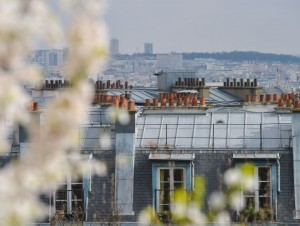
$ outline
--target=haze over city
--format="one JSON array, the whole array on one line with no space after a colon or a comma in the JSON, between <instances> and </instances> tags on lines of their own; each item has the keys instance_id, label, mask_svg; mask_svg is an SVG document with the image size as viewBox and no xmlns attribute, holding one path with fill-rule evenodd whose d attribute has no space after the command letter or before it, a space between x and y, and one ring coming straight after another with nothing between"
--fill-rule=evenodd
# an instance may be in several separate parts
<instances>
[{"instance_id":1,"label":"haze over city","mask_svg":"<svg viewBox=\"0 0 300 226\"><path fill-rule=\"evenodd\" d=\"M220 0L153 0L149 1L141 0L110 0L107 9L106 16L106 20L109 32L109 38L117 38L120 42L120 53L128 53L143 52L143 42L151 42L154 46L154 52L211 52L232 51L237 50L299 55L300 53L300 47L299 43L300 37L300 16L299 11L300 5L300 1L296 0L289 0L285 1L279 0L253 0L249 1L237 0L224 1Z\"/></svg>"}]
</instances>

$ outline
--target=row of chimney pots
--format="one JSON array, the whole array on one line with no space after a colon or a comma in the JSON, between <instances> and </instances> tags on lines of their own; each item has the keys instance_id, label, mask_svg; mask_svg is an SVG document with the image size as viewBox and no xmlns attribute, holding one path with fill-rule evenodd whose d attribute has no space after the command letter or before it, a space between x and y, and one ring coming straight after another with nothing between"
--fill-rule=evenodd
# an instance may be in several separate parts
<instances>
[{"instance_id":1,"label":"row of chimney pots","mask_svg":"<svg viewBox=\"0 0 300 226\"><path fill-rule=\"evenodd\" d=\"M249 79L248 79L244 81L244 79L238 79L234 78L231 82L229 78L227 78L225 82L224 80L224 87L248 87L246 88L251 87L257 87L257 79L253 79L253 81L252 81Z\"/></svg>"},{"instance_id":2,"label":"row of chimney pots","mask_svg":"<svg viewBox=\"0 0 300 226\"><path fill-rule=\"evenodd\" d=\"M95 89L99 90L110 89L123 89L125 88L126 90L130 88L131 90L132 88L132 87L128 85L128 81L125 81L125 85L121 84L121 80L117 80L116 82L111 83L111 81L110 80L104 81L99 80L97 81L96 81L95 85Z\"/></svg>"},{"instance_id":3,"label":"row of chimney pots","mask_svg":"<svg viewBox=\"0 0 300 226\"><path fill-rule=\"evenodd\" d=\"M281 94L279 100L279 94L268 94L262 95L264 94L258 95L260 96L254 95L252 97L252 101L250 95L246 95L245 101L246 103L253 102L265 102L269 103L274 102L278 103L278 107L289 107L300 108L300 101L297 94L291 93L287 94Z\"/></svg>"},{"instance_id":4,"label":"row of chimney pots","mask_svg":"<svg viewBox=\"0 0 300 226\"><path fill-rule=\"evenodd\" d=\"M70 87L70 83L71 84L69 80L44 80L46 81L42 84L42 88L46 88L50 89L61 88Z\"/></svg>"},{"instance_id":5,"label":"row of chimney pots","mask_svg":"<svg viewBox=\"0 0 300 226\"><path fill-rule=\"evenodd\" d=\"M94 98L94 102L97 103L102 103L113 104L115 107L120 108L127 110L135 110L135 105L134 101L130 100L127 100L124 95L120 95L120 96L117 95L113 96L105 94L95 94Z\"/></svg>"},{"instance_id":6,"label":"row of chimney pots","mask_svg":"<svg viewBox=\"0 0 300 226\"><path fill-rule=\"evenodd\" d=\"M176 99L172 98L166 99L168 98L164 98L160 99L160 103L159 104L159 99L155 98L152 100L152 104L151 101L151 99L146 99L145 107L156 106L167 106L171 107L175 106L198 106L198 102L202 108L206 106L205 102L205 98L203 97L200 98L200 103L195 95L192 99L188 96L187 96L184 98L179 97ZM176 105L175 104L176 101Z\"/></svg>"},{"instance_id":7,"label":"row of chimney pots","mask_svg":"<svg viewBox=\"0 0 300 226\"><path fill-rule=\"evenodd\" d=\"M194 87L204 87L206 85L205 80L205 78L185 78L183 80L180 76L176 82L175 80L175 86L179 86Z\"/></svg>"}]
</instances>

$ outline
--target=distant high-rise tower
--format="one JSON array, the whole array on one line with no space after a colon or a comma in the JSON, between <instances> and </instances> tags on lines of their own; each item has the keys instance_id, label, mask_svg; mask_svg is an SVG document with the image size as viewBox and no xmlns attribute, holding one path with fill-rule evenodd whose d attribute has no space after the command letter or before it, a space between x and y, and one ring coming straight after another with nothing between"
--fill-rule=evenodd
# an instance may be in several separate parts
<instances>
[{"instance_id":1,"label":"distant high-rise tower","mask_svg":"<svg viewBox=\"0 0 300 226\"><path fill-rule=\"evenodd\" d=\"M110 53L111 55L115 55L119 54L119 40L117 39L111 39L110 42Z\"/></svg>"},{"instance_id":2,"label":"distant high-rise tower","mask_svg":"<svg viewBox=\"0 0 300 226\"><path fill-rule=\"evenodd\" d=\"M144 54L153 54L153 44L151 43L144 43Z\"/></svg>"}]
</instances>

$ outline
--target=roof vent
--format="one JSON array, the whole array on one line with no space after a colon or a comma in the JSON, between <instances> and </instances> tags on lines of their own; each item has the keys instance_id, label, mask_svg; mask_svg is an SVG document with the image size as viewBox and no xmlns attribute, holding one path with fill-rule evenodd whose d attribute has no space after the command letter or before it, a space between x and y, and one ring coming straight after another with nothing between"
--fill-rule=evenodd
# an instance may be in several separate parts
<instances>
[{"instance_id":1,"label":"roof vent","mask_svg":"<svg viewBox=\"0 0 300 226\"><path fill-rule=\"evenodd\" d=\"M224 121L222 120L218 120L217 119L216 124L224 124Z\"/></svg>"}]
</instances>

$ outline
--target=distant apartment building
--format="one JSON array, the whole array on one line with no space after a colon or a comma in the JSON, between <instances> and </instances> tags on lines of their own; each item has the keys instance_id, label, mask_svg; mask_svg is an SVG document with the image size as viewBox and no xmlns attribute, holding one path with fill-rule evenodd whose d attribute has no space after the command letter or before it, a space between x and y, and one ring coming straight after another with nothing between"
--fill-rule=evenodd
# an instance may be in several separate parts
<instances>
[{"instance_id":1,"label":"distant apartment building","mask_svg":"<svg viewBox=\"0 0 300 226\"><path fill-rule=\"evenodd\" d=\"M109 51L111 55L115 55L119 54L119 40L117 39L111 39L110 42Z\"/></svg>"},{"instance_id":2,"label":"distant apartment building","mask_svg":"<svg viewBox=\"0 0 300 226\"><path fill-rule=\"evenodd\" d=\"M66 52L66 50L60 49L51 49L49 50L37 50L32 53L28 58L29 63L36 65L43 68L52 67L61 67L65 58Z\"/></svg>"},{"instance_id":3,"label":"distant apartment building","mask_svg":"<svg viewBox=\"0 0 300 226\"><path fill-rule=\"evenodd\" d=\"M68 50L66 49L50 49L48 50L36 50L29 55L26 60L29 64L33 65L39 68L43 71L44 77L48 78L61 77L62 77L61 69L63 65L67 55Z\"/></svg>"},{"instance_id":4,"label":"distant apartment building","mask_svg":"<svg viewBox=\"0 0 300 226\"><path fill-rule=\"evenodd\" d=\"M172 53L170 54L157 54L157 63L156 67L159 69L163 69L178 70L183 69L183 56L182 54Z\"/></svg>"},{"instance_id":5,"label":"distant apartment building","mask_svg":"<svg viewBox=\"0 0 300 226\"><path fill-rule=\"evenodd\" d=\"M144 54L153 54L153 44L151 43L144 43Z\"/></svg>"}]
</instances>

